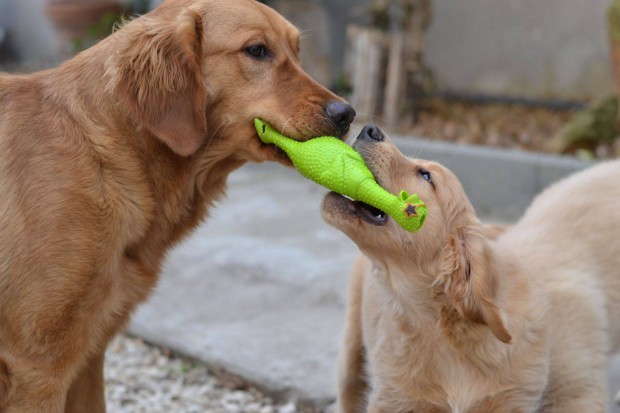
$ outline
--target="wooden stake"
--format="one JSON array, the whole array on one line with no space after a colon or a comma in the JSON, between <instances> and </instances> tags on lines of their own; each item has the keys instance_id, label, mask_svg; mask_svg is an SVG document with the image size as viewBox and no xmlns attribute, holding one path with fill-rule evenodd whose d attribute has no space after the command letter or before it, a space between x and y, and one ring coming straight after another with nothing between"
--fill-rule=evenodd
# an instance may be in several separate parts
<instances>
[{"instance_id":1,"label":"wooden stake","mask_svg":"<svg viewBox=\"0 0 620 413\"><path fill-rule=\"evenodd\" d=\"M403 68L404 36L403 32L399 32L394 34L391 38L386 80L384 115L384 122L388 128L393 128L397 126L400 116L400 110L402 109L404 80L403 77L404 72Z\"/></svg>"}]
</instances>

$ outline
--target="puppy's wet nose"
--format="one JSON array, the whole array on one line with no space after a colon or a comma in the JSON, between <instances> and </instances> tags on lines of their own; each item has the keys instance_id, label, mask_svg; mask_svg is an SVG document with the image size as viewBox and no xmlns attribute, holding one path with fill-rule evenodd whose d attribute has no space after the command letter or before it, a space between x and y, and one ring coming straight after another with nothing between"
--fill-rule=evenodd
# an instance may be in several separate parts
<instances>
[{"instance_id":1,"label":"puppy's wet nose","mask_svg":"<svg viewBox=\"0 0 620 413\"><path fill-rule=\"evenodd\" d=\"M383 133L377 126L373 125L366 125L361 132L359 137L362 139L370 139L374 141L380 142L384 141L385 137Z\"/></svg>"},{"instance_id":2,"label":"puppy's wet nose","mask_svg":"<svg viewBox=\"0 0 620 413\"><path fill-rule=\"evenodd\" d=\"M340 136L345 135L348 131L350 125L354 119L356 115L354 108L350 105L344 102L340 101L329 101L325 107L325 112L327 116L340 132Z\"/></svg>"}]
</instances>

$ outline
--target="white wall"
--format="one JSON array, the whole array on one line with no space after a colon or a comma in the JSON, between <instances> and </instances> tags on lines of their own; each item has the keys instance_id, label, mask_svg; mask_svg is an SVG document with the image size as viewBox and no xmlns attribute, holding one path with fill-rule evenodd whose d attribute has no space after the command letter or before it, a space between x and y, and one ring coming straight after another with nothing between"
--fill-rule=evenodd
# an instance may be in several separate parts
<instances>
[{"instance_id":1,"label":"white wall","mask_svg":"<svg viewBox=\"0 0 620 413\"><path fill-rule=\"evenodd\" d=\"M467 92L513 94L523 96L576 98L593 96L612 92L611 71L608 50L605 15L608 0L435 0L435 18L429 34L428 49L428 61L436 71L442 85L450 89Z\"/></svg>"},{"instance_id":2,"label":"white wall","mask_svg":"<svg viewBox=\"0 0 620 413\"><path fill-rule=\"evenodd\" d=\"M605 21L605 12L609 0L434 0L435 18L429 34L427 56L429 64L435 71L441 87L455 91L474 93L505 94L541 98L588 98L611 92L612 88ZM57 39L43 11L44 0L0 0L0 25L9 29L13 43L22 58L28 63L48 62L58 56ZM315 5L313 14L321 6L327 19L321 18L321 24L314 28L313 18L298 19L308 38L317 38L318 42L314 49L317 55L324 54L324 44L331 45L331 71L320 67L322 73L331 72L331 79L323 82L329 84L341 73L344 53L346 24L359 18L367 0L306 0Z\"/></svg>"},{"instance_id":3,"label":"white wall","mask_svg":"<svg viewBox=\"0 0 620 413\"><path fill-rule=\"evenodd\" d=\"M28 65L35 66L47 65L57 61L59 57L59 44L54 31L44 12L45 0L0 0L0 25L7 30L11 47L22 61Z\"/></svg>"},{"instance_id":4,"label":"white wall","mask_svg":"<svg viewBox=\"0 0 620 413\"><path fill-rule=\"evenodd\" d=\"M605 13L609 0L433 0L435 15L428 37L427 58L430 67L435 71L440 87L457 92L512 95L536 98L580 99L595 97L612 92L611 71L608 50ZM369 0L305 0L325 8L329 19L328 38L331 45L332 77L338 76L342 71L345 42L345 27L350 21L364 21L360 17Z\"/></svg>"}]
</instances>

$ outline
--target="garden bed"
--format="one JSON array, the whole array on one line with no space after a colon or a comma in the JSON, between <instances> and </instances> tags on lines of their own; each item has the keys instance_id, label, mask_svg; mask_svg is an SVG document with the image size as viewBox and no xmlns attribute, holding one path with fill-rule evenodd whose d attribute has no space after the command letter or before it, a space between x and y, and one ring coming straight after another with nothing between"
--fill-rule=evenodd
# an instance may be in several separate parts
<instances>
[{"instance_id":1,"label":"garden bed","mask_svg":"<svg viewBox=\"0 0 620 413\"><path fill-rule=\"evenodd\" d=\"M471 144L547 153L553 153L550 143L553 137L579 112L578 108L553 109L515 104L485 103L481 104L437 98L424 100L419 113L418 122L414 124L411 118L404 120L394 132L403 135L410 135L463 144ZM617 138L612 144L600 144L592 151L575 151L578 157L586 159L599 158L603 159L617 157L620 153L620 139Z\"/></svg>"}]
</instances>

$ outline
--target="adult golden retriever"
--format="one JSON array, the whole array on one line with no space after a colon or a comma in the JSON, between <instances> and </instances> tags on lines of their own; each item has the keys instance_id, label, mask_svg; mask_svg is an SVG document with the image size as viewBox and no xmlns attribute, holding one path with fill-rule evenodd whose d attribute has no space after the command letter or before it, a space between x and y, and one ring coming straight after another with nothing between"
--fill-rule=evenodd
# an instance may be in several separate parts
<instances>
[{"instance_id":1,"label":"adult golden retriever","mask_svg":"<svg viewBox=\"0 0 620 413\"><path fill-rule=\"evenodd\" d=\"M355 144L380 183L394 193L402 189L419 194L430 210L424 226L418 233L407 233L380 211L331 193L324 199L323 214L327 222L344 231L366 255L356 262L350 282L346 333L340 373L338 406L341 413L365 412L374 413L599 413L605 412L606 352L617 349L620 341L620 263L618 236L620 232L620 161L605 163L555 184L539 196L517 224L509 228L491 227L487 236L457 178L449 170L433 162L405 158L376 127L366 127Z\"/></svg>"},{"instance_id":2,"label":"adult golden retriever","mask_svg":"<svg viewBox=\"0 0 620 413\"><path fill-rule=\"evenodd\" d=\"M287 160L280 152L259 142L252 120L259 116L298 140L324 134L345 135L355 113L351 107L311 79L299 66L299 32L275 11L253 0L169 0L154 11L130 22L103 41L58 68L26 76L0 74L0 412L101 412L105 410L102 373L103 354L110 338L123 327L135 306L146 298L154 286L166 251L207 216L208 207L223 195L228 174L248 161Z\"/></svg>"}]
</instances>

